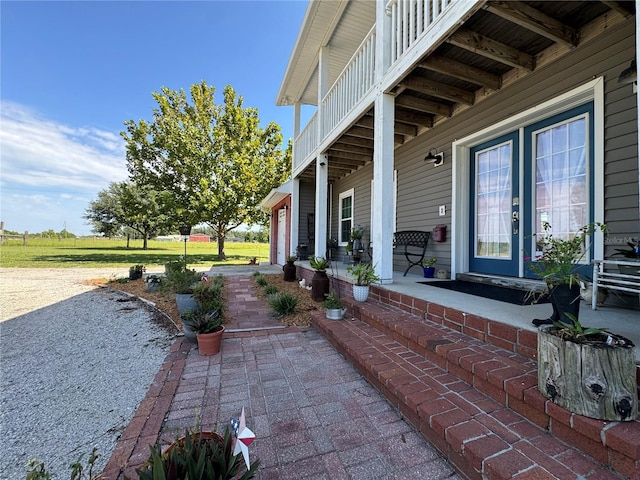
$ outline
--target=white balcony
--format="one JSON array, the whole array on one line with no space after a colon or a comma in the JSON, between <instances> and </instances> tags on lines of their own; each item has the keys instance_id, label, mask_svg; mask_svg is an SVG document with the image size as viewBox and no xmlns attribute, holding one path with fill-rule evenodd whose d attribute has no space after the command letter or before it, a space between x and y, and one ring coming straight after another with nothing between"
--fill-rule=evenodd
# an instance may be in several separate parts
<instances>
[{"instance_id":1,"label":"white balcony","mask_svg":"<svg viewBox=\"0 0 640 480\"><path fill-rule=\"evenodd\" d=\"M318 153L317 148L330 142L360 116L369 109L376 80L376 25L374 25L364 39L320 103L320 115L315 114L294 142L293 171L295 176L309 166ZM382 83L384 88L401 78L403 72L411 68L413 62L431 48L435 48L449 30L472 8L477 8L478 2L471 2L464 0L391 0L386 6L385 11L391 21L391 32L383 47L389 50L389 63ZM318 118L321 118L322 125L318 127Z\"/></svg>"}]
</instances>

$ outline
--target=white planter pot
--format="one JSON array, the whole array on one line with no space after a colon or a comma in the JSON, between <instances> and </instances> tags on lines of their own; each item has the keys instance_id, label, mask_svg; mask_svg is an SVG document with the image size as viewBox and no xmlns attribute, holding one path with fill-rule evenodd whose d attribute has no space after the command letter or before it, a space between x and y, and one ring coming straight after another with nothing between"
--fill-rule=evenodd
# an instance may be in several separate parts
<instances>
[{"instance_id":1,"label":"white planter pot","mask_svg":"<svg viewBox=\"0 0 640 480\"><path fill-rule=\"evenodd\" d=\"M369 293L369 286L367 286L353 285L353 294L355 301L360 302L364 302L367 300Z\"/></svg>"},{"instance_id":2,"label":"white planter pot","mask_svg":"<svg viewBox=\"0 0 640 480\"><path fill-rule=\"evenodd\" d=\"M334 320L341 320L343 319L346 312L346 308L342 308L344 309L326 309L325 314L327 319Z\"/></svg>"}]
</instances>

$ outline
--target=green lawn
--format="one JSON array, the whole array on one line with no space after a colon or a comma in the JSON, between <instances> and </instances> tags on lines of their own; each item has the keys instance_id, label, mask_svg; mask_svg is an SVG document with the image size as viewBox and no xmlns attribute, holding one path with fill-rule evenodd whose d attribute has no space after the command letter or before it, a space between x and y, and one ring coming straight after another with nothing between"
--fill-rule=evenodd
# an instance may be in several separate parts
<instances>
[{"instance_id":1,"label":"green lawn","mask_svg":"<svg viewBox=\"0 0 640 480\"><path fill-rule=\"evenodd\" d=\"M130 241L130 248L126 248L126 240L83 238L76 239L30 239L25 247L21 240L7 240L0 245L0 267L36 267L58 268L81 267L126 267L137 264L152 266L162 266L170 260L177 260L179 256L184 255L185 242L169 242L149 241L147 250L142 250L142 240ZM249 243L225 242L226 261L217 261L217 243L186 243L187 255L187 262L190 267L209 267L216 265L248 264L251 258L257 257L258 261L268 261L269 245L264 243Z\"/></svg>"}]
</instances>

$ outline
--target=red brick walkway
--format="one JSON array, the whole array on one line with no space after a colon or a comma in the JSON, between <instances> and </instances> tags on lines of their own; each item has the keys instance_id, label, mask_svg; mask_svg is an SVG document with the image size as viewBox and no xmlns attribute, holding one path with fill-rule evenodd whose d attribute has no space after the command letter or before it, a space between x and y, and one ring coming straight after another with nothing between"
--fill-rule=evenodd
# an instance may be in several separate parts
<instances>
[{"instance_id":1,"label":"red brick walkway","mask_svg":"<svg viewBox=\"0 0 640 480\"><path fill-rule=\"evenodd\" d=\"M124 475L135 478L135 471L148 457L150 443L171 441L177 432L194 425L197 417L204 428L223 429L231 416L237 416L245 406L248 426L256 433L257 439L250 449L251 455L261 460L257 479L295 479L452 478L458 478L451 467L401 416L315 329L297 327L269 329L280 324L270 316L263 302L252 295L251 277L227 277L229 315L234 318L224 339L221 354L209 357L200 356L193 346L181 338L177 340L130 424L123 433L104 471L104 480L122 479Z\"/></svg>"}]
</instances>

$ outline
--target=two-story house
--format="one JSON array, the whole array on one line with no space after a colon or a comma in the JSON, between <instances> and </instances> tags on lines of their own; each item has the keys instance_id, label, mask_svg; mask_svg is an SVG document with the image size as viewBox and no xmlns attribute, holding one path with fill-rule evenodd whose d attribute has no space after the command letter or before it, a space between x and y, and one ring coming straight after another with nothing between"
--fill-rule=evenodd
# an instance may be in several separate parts
<instances>
[{"instance_id":1,"label":"two-story house","mask_svg":"<svg viewBox=\"0 0 640 480\"><path fill-rule=\"evenodd\" d=\"M526 259L536 254L535 236L548 221L557 237L570 234L589 222L607 223L610 242L597 235L588 259L605 257L617 244L640 235L638 131L635 61L637 50L635 1L503 1L440 0L310 1L277 96L277 105L293 107L295 133L292 178L283 194L273 196L289 207L285 254L295 254L297 245L323 256L330 237L345 247L352 227L362 225L377 272L386 284L406 265L393 252L393 231L430 230L437 225L447 226L446 241L429 243L429 255L438 256L438 266L454 278L461 273L531 278ZM310 107L316 110L302 129L302 119Z\"/></svg>"}]
</instances>

